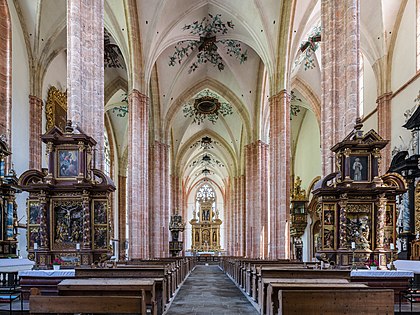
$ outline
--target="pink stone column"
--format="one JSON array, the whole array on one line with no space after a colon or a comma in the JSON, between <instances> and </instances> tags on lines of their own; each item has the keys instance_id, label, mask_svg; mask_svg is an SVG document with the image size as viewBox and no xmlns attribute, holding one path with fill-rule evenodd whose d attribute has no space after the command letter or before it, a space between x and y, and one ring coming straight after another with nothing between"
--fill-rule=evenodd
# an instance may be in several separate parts
<instances>
[{"instance_id":1,"label":"pink stone column","mask_svg":"<svg viewBox=\"0 0 420 315\"><path fill-rule=\"evenodd\" d=\"M330 151L331 147L343 139L353 128L358 115L359 95L360 33L359 0L323 0L321 4L322 37L321 46L321 86L322 90L321 119L321 148L323 176L335 171L334 154Z\"/></svg>"},{"instance_id":2,"label":"pink stone column","mask_svg":"<svg viewBox=\"0 0 420 315\"><path fill-rule=\"evenodd\" d=\"M246 237L246 214L245 216L246 208L246 198L245 194L246 192L245 185L246 179L244 175L241 175L240 180L240 193L239 198L240 196L239 205L239 213L238 217L239 225L238 223L239 233L239 252L238 256L242 256L246 255L245 247Z\"/></svg>"},{"instance_id":3,"label":"pink stone column","mask_svg":"<svg viewBox=\"0 0 420 315\"><path fill-rule=\"evenodd\" d=\"M150 219L151 225L151 238L152 242L151 247L151 256L156 258L169 256L169 215L170 211L169 204L169 186L168 169L169 165L168 156L168 145L155 141L154 145L151 148L150 172L151 180L151 215Z\"/></svg>"},{"instance_id":4,"label":"pink stone column","mask_svg":"<svg viewBox=\"0 0 420 315\"><path fill-rule=\"evenodd\" d=\"M246 233L247 237L246 246L246 256L254 258L263 258L266 254L268 250L267 245L267 237L266 232L268 227L267 218L268 201L267 197L268 183L267 177L268 169L267 152L268 146L260 141L257 141L245 147L246 166Z\"/></svg>"},{"instance_id":5,"label":"pink stone column","mask_svg":"<svg viewBox=\"0 0 420 315\"><path fill-rule=\"evenodd\" d=\"M42 99L36 96L30 95L29 98L30 121L29 124L30 131L29 138L29 169L41 169L42 165L42 143L41 139L42 131L42 110L43 104Z\"/></svg>"},{"instance_id":6,"label":"pink stone column","mask_svg":"<svg viewBox=\"0 0 420 315\"><path fill-rule=\"evenodd\" d=\"M150 253L149 246L151 242L149 230L150 226L148 196L149 198L149 164L148 123L149 119L148 110L148 97L136 90L132 90L129 96L129 115L128 160L128 203L129 233L129 257L135 259L146 259L150 258Z\"/></svg>"},{"instance_id":7,"label":"pink stone column","mask_svg":"<svg viewBox=\"0 0 420 315\"><path fill-rule=\"evenodd\" d=\"M290 161L291 157L290 138L290 97L285 89L278 94L270 98L270 190L270 232L269 236L270 246L269 257L272 259L285 259L289 258L290 252L290 234L289 225L290 215L289 211L290 207Z\"/></svg>"},{"instance_id":8,"label":"pink stone column","mask_svg":"<svg viewBox=\"0 0 420 315\"><path fill-rule=\"evenodd\" d=\"M119 251L119 259L124 260L126 255L125 251L126 233L126 211L127 203L126 205L127 181L127 177L119 175L118 178L118 191L117 189L118 197L118 229Z\"/></svg>"},{"instance_id":9,"label":"pink stone column","mask_svg":"<svg viewBox=\"0 0 420 315\"><path fill-rule=\"evenodd\" d=\"M93 137L97 142L95 150L95 167L103 170L104 160L104 45L104 0L67 0L67 62L68 110L67 114L68 118L84 132L88 135Z\"/></svg>"},{"instance_id":10,"label":"pink stone column","mask_svg":"<svg viewBox=\"0 0 420 315\"><path fill-rule=\"evenodd\" d=\"M5 135L9 147L11 150L11 126L12 100L11 96L12 90L11 91L12 79L12 44L11 21L7 0L0 0L0 114L0 136Z\"/></svg>"},{"instance_id":11,"label":"pink stone column","mask_svg":"<svg viewBox=\"0 0 420 315\"><path fill-rule=\"evenodd\" d=\"M391 118L391 108L392 92L386 93L378 97L377 101L378 115L378 132L381 137L387 140L391 140L391 127L392 123ZM391 147L389 142L381 152L380 175L385 174L389 168L391 161Z\"/></svg>"}]
</instances>

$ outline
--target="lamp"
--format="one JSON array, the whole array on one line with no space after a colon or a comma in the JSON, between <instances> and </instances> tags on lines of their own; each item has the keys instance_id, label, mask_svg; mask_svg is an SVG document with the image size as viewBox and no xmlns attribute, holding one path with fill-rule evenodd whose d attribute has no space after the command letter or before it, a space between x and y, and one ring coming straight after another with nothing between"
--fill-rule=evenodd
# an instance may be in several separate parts
<instances>
[{"instance_id":1,"label":"lamp","mask_svg":"<svg viewBox=\"0 0 420 315\"><path fill-rule=\"evenodd\" d=\"M184 117L193 117L193 123L197 123L199 125L206 119L215 124L219 117L219 115L224 116L233 114L232 106L216 94L212 92L208 89L204 89L194 97L194 101L190 101L183 105L183 109Z\"/></svg>"}]
</instances>

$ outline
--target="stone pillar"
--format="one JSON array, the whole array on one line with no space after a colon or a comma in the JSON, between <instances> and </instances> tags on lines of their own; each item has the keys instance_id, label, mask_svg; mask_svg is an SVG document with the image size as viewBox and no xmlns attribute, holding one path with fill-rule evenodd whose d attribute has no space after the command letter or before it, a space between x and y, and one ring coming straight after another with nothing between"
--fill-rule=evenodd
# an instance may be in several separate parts
<instances>
[{"instance_id":1,"label":"stone pillar","mask_svg":"<svg viewBox=\"0 0 420 315\"><path fill-rule=\"evenodd\" d=\"M322 0L321 5L322 36L321 47L322 56L321 79L322 96L321 113L321 149L323 176L333 172L335 167L334 156L330 149L352 131L358 114L359 95L360 33L359 0Z\"/></svg>"},{"instance_id":2,"label":"stone pillar","mask_svg":"<svg viewBox=\"0 0 420 315\"><path fill-rule=\"evenodd\" d=\"M119 251L119 259L123 261L126 257L125 245L126 239L126 210L127 182L127 177L119 175L118 180L118 191L117 189L118 194L118 229Z\"/></svg>"},{"instance_id":3,"label":"stone pillar","mask_svg":"<svg viewBox=\"0 0 420 315\"><path fill-rule=\"evenodd\" d=\"M289 225L290 217L290 164L291 157L290 138L290 96L285 89L278 94L270 98L270 194L270 250L269 255L271 259L285 259L289 258L290 252L290 229Z\"/></svg>"},{"instance_id":4,"label":"stone pillar","mask_svg":"<svg viewBox=\"0 0 420 315\"><path fill-rule=\"evenodd\" d=\"M267 177L268 169L267 152L268 146L260 141L245 146L246 170L246 257L257 258L261 258L268 252L267 245L266 235L267 227L267 216L266 212L268 207L267 193L268 185Z\"/></svg>"},{"instance_id":5,"label":"stone pillar","mask_svg":"<svg viewBox=\"0 0 420 315\"><path fill-rule=\"evenodd\" d=\"M238 245L238 251L237 256L245 256L245 243L246 227L245 204L246 206L245 191L245 176L241 175L238 180L238 217L237 221Z\"/></svg>"},{"instance_id":6,"label":"stone pillar","mask_svg":"<svg viewBox=\"0 0 420 315\"><path fill-rule=\"evenodd\" d=\"M0 114L0 135L6 135L6 140L10 149L12 148L11 141L11 126L12 100L11 96L12 91L11 87L12 83L12 44L11 21L7 0L0 0Z\"/></svg>"},{"instance_id":7,"label":"stone pillar","mask_svg":"<svg viewBox=\"0 0 420 315\"><path fill-rule=\"evenodd\" d=\"M72 120L73 126L77 125L88 135L93 137L97 142L96 148L95 168L103 169L104 161L104 45L104 0L67 0L67 63L68 109L67 113L68 119Z\"/></svg>"},{"instance_id":8,"label":"stone pillar","mask_svg":"<svg viewBox=\"0 0 420 315\"><path fill-rule=\"evenodd\" d=\"M149 115L148 110L148 99L146 95L142 94L138 90L133 90L129 95L129 111L128 162L128 187L131 191L127 191L128 195L129 243L130 243L129 252L129 258L136 259L146 259L150 258L150 252L149 247L150 243L150 237L149 228L150 228L148 199L149 195L149 180L148 176L149 172L148 161L149 161L148 124Z\"/></svg>"},{"instance_id":9,"label":"stone pillar","mask_svg":"<svg viewBox=\"0 0 420 315\"><path fill-rule=\"evenodd\" d=\"M30 119L29 126L30 130L29 141L29 169L41 169L42 165L42 143L41 139L42 131L42 110L43 104L42 99L36 96L30 95L29 97Z\"/></svg>"},{"instance_id":10,"label":"stone pillar","mask_svg":"<svg viewBox=\"0 0 420 315\"><path fill-rule=\"evenodd\" d=\"M169 148L166 144L155 141L154 145L151 148L150 173L152 186L150 186L152 199L151 216L150 220L151 224L151 238L152 242L151 247L151 254L153 258L166 257L169 255L169 215L170 211L169 206L169 184L168 169L169 165L168 156L168 152Z\"/></svg>"},{"instance_id":11,"label":"stone pillar","mask_svg":"<svg viewBox=\"0 0 420 315\"><path fill-rule=\"evenodd\" d=\"M392 123L391 118L391 108L392 92L386 93L378 97L377 101L378 117L378 132L380 136L386 140L391 140L391 127ZM389 142L382 150L381 155L381 162L379 171L379 175L385 174L389 168L391 161L391 146Z\"/></svg>"}]
</instances>

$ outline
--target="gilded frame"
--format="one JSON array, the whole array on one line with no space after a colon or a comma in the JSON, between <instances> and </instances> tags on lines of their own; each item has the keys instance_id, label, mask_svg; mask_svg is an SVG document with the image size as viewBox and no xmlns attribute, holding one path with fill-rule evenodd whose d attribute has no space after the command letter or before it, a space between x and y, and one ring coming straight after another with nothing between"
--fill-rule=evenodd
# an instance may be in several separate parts
<instances>
[{"instance_id":1,"label":"gilded frame","mask_svg":"<svg viewBox=\"0 0 420 315\"><path fill-rule=\"evenodd\" d=\"M336 226L337 218L337 214L336 207L335 203L324 203L322 211L322 226L323 226L321 238L321 248L324 250L333 250L337 248ZM326 214L331 214L331 218L326 216ZM326 225L327 220L331 220L328 223Z\"/></svg>"},{"instance_id":2,"label":"gilded frame","mask_svg":"<svg viewBox=\"0 0 420 315\"><path fill-rule=\"evenodd\" d=\"M46 132L50 130L52 127L56 126L64 131L66 123L67 117L67 92L63 92L58 90L55 86L51 86L48 91L48 93L45 112L46 112Z\"/></svg>"},{"instance_id":3,"label":"gilded frame","mask_svg":"<svg viewBox=\"0 0 420 315\"><path fill-rule=\"evenodd\" d=\"M31 199L27 201L27 210L28 226L27 239L28 249L32 249L33 251L33 246L35 242L39 244L40 243L39 236L39 230L41 215L40 201L37 199Z\"/></svg>"}]
</instances>

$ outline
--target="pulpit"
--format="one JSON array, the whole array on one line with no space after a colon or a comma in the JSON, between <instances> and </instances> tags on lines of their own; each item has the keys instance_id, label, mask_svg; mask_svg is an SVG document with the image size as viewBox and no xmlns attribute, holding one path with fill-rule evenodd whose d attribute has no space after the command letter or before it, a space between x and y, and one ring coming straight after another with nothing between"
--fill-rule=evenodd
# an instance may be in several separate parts
<instances>
[{"instance_id":1,"label":"pulpit","mask_svg":"<svg viewBox=\"0 0 420 315\"><path fill-rule=\"evenodd\" d=\"M394 254L396 239L396 219L397 215L396 202L396 196L406 191L406 182L401 175L394 173L388 173L382 176L378 174L379 164L381 160L381 150L389 142L380 137L374 130L364 133L359 119L352 131L346 138L331 149L335 153L338 171L330 174L323 178L315 185L313 193L318 200L317 212L321 222L320 233L321 237L320 246L317 251L317 256L320 260L331 262L343 268L352 266L352 246L355 253L355 262L360 268L369 258L379 261L379 269L386 269L387 261L387 255Z\"/></svg>"},{"instance_id":2,"label":"pulpit","mask_svg":"<svg viewBox=\"0 0 420 315\"><path fill-rule=\"evenodd\" d=\"M19 184L22 189L29 192L29 196L27 200L27 218L28 258L36 260L36 265L42 268L46 268L57 258L63 260L65 264L70 261L80 261L83 265L91 264L105 254L110 252L110 241L112 234L111 193L115 190L114 182L103 172L93 168L93 151L97 141L81 132L74 131L68 121L64 132L55 126L42 136L42 141L47 145L48 163L48 168L40 170L31 169L23 173L19 179Z\"/></svg>"}]
</instances>

